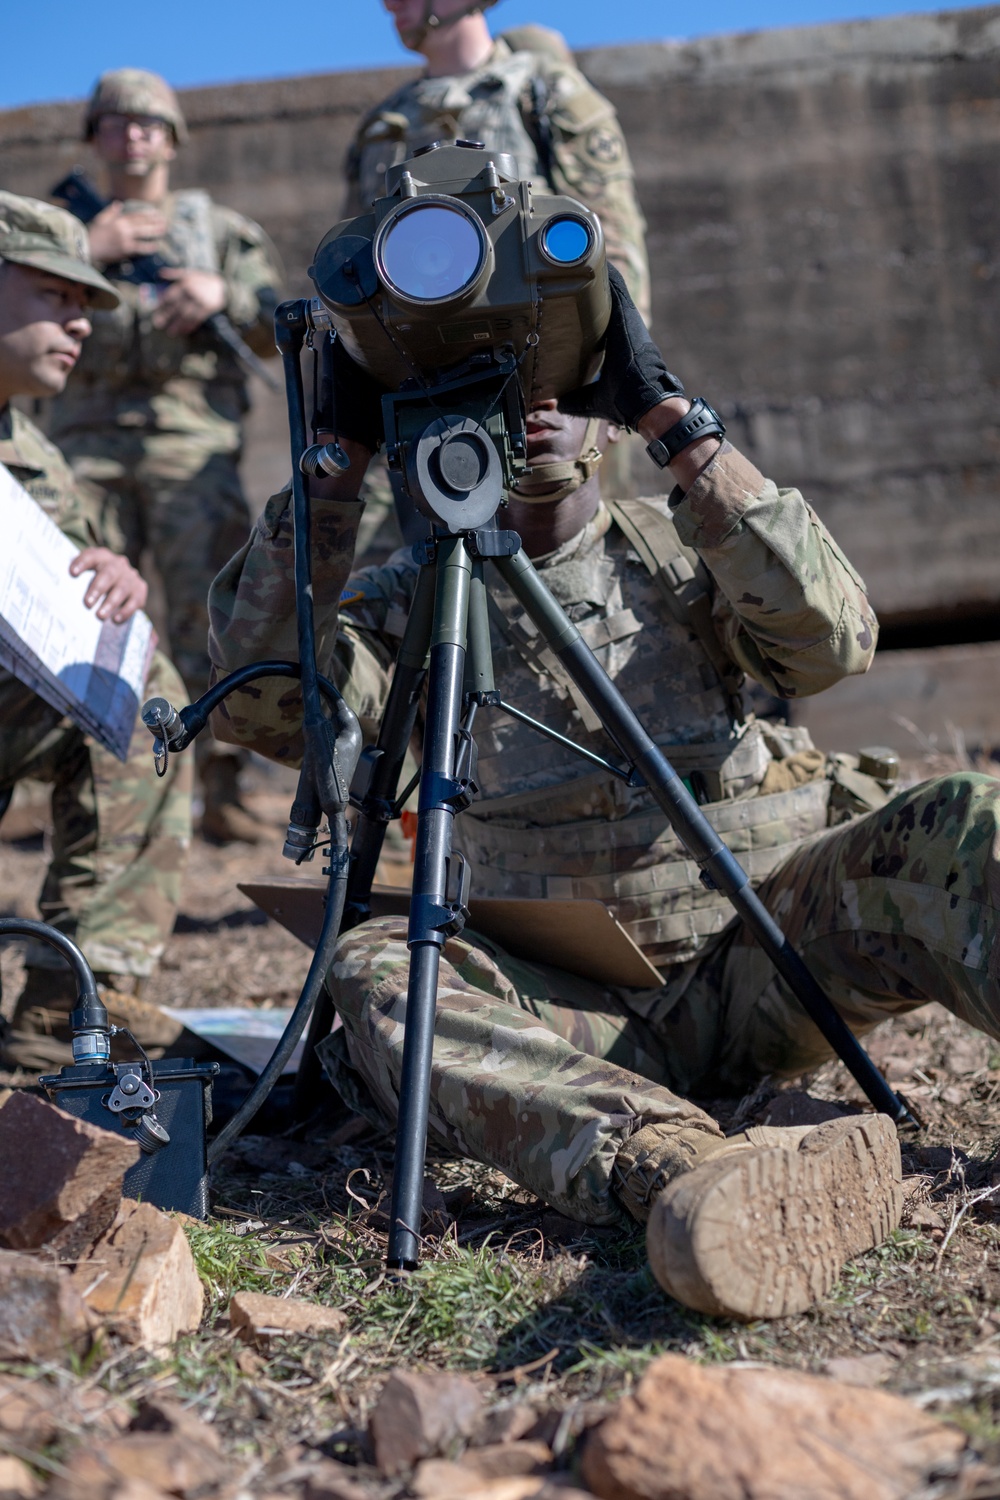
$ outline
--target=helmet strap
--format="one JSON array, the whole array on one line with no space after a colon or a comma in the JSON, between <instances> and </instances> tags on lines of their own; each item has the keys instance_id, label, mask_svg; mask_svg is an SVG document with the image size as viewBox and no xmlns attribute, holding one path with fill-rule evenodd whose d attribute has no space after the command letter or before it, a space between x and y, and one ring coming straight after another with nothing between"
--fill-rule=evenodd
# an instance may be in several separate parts
<instances>
[{"instance_id":1,"label":"helmet strap","mask_svg":"<svg viewBox=\"0 0 1000 1500\"><path fill-rule=\"evenodd\" d=\"M578 459L530 466L530 479L532 483L552 483L554 488L538 494L522 493L515 484L510 492L522 503L552 503L563 499L575 492L596 474L603 459L603 454L596 444L599 426L599 418L589 418L584 433Z\"/></svg>"}]
</instances>

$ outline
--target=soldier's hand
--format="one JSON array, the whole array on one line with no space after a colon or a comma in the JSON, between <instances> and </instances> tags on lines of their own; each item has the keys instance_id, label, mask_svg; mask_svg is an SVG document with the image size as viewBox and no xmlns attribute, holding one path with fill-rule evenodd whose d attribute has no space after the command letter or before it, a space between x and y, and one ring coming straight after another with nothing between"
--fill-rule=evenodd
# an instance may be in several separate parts
<instances>
[{"instance_id":1,"label":"soldier's hand","mask_svg":"<svg viewBox=\"0 0 1000 1500\"><path fill-rule=\"evenodd\" d=\"M91 254L94 261L107 265L155 252L168 227L165 217L156 208L146 207L127 212L121 202L114 202L99 213L91 222L88 229Z\"/></svg>"},{"instance_id":2,"label":"soldier's hand","mask_svg":"<svg viewBox=\"0 0 1000 1500\"><path fill-rule=\"evenodd\" d=\"M145 605L148 594L147 584L126 558L103 547L89 547L80 552L70 565L70 574L75 577L92 570L94 576L84 596L85 607L96 608L97 618L103 621L111 619L117 624L124 623Z\"/></svg>"},{"instance_id":3,"label":"soldier's hand","mask_svg":"<svg viewBox=\"0 0 1000 1500\"><path fill-rule=\"evenodd\" d=\"M168 288L161 296L152 320L154 325L170 335L181 337L193 332L210 317L225 308L228 294L224 278L216 273L188 268L164 268L160 278L169 283Z\"/></svg>"},{"instance_id":4,"label":"soldier's hand","mask_svg":"<svg viewBox=\"0 0 1000 1500\"><path fill-rule=\"evenodd\" d=\"M559 408L568 414L600 418L619 426L637 429L641 417L667 398L683 395L683 384L668 369L633 302L622 277L616 267L608 265L612 307L601 373L596 381L559 398Z\"/></svg>"}]
</instances>

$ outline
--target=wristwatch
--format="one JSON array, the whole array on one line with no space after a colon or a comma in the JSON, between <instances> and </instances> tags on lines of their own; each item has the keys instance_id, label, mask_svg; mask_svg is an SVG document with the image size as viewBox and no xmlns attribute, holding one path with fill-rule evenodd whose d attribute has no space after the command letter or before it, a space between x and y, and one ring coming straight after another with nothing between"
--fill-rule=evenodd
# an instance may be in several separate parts
<instances>
[{"instance_id":1,"label":"wristwatch","mask_svg":"<svg viewBox=\"0 0 1000 1500\"><path fill-rule=\"evenodd\" d=\"M721 419L712 407L701 397L693 399L689 412L660 437L653 440L647 445L646 452L658 467L666 468L681 451L700 439L711 436L724 437L726 429Z\"/></svg>"}]
</instances>

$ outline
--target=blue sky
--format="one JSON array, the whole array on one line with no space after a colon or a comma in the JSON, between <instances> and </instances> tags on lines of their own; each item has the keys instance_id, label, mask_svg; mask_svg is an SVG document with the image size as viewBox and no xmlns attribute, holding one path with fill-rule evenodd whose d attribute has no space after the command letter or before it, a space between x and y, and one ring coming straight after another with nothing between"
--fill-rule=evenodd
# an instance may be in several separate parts
<instances>
[{"instance_id":1,"label":"blue sky","mask_svg":"<svg viewBox=\"0 0 1000 1500\"><path fill-rule=\"evenodd\" d=\"M156 3L112 0L6 0L0 56L0 108L85 95L99 71L131 64L161 72L179 87L397 63L408 60L378 0L280 0L160 0ZM493 16L499 26L536 20L560 29L574 47L614 42L674 38L941 9L940 5L881 0L718 0L714 6L667 5L649 0L506 0Z\"/></svg>"}]
</instances>

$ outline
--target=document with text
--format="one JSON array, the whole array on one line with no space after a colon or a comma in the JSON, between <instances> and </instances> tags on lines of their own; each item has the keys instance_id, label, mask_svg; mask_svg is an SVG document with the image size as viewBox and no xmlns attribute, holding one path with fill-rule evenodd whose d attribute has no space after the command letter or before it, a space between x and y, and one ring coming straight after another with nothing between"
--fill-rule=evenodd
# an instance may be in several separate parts
<instances>
[{"instance_id":1,"label":"document with text","mask_svg":"<svg viewBox=\"0 0 1000 1500\"><path fill-rule=\"evenodd\" d=\"M0 561L0 665L124 761L143 697L146 675L157 639L147 616L139 611L122 625L102 621L83 603L92 573L73 578L68 570L79 549L60 530L4 465L0 463L0 531L6 542Z\"/></svg>"}]
</instances>

